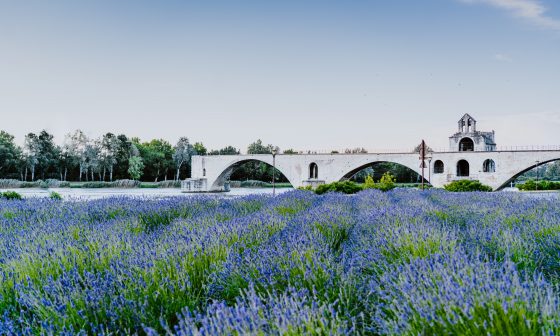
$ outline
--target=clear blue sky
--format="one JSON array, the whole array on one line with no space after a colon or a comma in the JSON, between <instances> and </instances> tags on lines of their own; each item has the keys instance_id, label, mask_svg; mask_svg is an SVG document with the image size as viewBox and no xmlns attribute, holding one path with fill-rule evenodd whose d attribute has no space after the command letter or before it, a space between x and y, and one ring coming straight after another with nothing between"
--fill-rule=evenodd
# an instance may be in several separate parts
<instances>
[{"instance_id":1,"label":"clear blue sky","mask_svg":"<svg viewBox=\"0 0 560 336\"><path fill-rule=\"evenodd\" d=\"M469 113L479 121L479 130L496 130L497 145L560 144L560 2L551 0L302 1L24 1L0 0L0 128L13 133L21 144L25 132L47 129L61 142L65 133L79 128L94 137L108 131L148 139L161 137L173 142L182 135L215 149L230 144L243 149L257 138L284 148L323 149L352 147L381 148L411 148L423 138L434 147L444 147L462 114Z\"/></svg>"}]
</instances>

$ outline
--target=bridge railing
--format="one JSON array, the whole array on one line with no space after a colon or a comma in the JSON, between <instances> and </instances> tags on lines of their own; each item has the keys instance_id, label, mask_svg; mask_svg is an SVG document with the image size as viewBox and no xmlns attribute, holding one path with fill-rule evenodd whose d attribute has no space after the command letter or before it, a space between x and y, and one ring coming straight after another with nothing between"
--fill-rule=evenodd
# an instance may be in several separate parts
<instances>
[{"instance_id":1,"label":"bridge railing","mask_svg":"<svg viewBox=\"0 0 560 336\"><path fill-rule=\"evenodd\" d=\"M553 151L560 150L560 145L526 145L524 146L498 146L496 150L499 151Z\"/></svg>"},{"instance_id":2,"label":"bridge railing","mask_svg":"<svg viewBox=\"0 0 560 336\"><path fill-rule=\"evenodd\" d=\"M296 150L294 154L366 154L371 153L375 154L404 153L413 153L415 149L411 148L404 149L402 148L363 148L365 152L349 152L345 149L329 149L307 150ZM560 151L560 145L524 145L522 146L499 146L493 151ZM448 148L431 148L433 152L439 153L454 152ZM248 155L244 152L241 152L240 155ZM217 156L226 156L224 155L214 155Z\"/></svg>"}]
</instances>

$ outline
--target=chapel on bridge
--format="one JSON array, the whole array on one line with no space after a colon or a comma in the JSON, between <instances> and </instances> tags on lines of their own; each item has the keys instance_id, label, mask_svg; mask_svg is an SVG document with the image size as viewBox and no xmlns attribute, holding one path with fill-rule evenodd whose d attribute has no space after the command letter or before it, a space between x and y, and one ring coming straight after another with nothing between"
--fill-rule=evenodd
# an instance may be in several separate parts
<instances>
[{"instance_id":1,"label":"chapel on bridge","mask_svg":"<svg viewBox=\"0 0 560 336\"><path fill-rule=\"evenodd\" d=\"M476 124L477 123L475 119L467 113L458 122L458 132L449 137L449 145L450 143L449 152L464 151L496 151L495 135L494 131L489 132L477 131Z\"/></svg>"}]
</instances>

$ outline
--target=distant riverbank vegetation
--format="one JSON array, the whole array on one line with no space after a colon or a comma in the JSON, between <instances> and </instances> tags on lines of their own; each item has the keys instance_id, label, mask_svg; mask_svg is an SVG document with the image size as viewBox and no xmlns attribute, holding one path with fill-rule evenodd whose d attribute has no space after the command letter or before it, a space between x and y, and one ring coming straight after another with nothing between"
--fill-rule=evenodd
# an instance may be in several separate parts
<instances>
[{"instance_id":1,"label":"distant riverbank vegetation","mask_svg":"<svg viewBox=\"0 0 560 336\"><path fill-rule=\"evenodd\" d=\"M163 139L154 139L142 142L139 138L120 134L107 133L96 139L89 138L83 131L77 130L66 135L61 144L57 144L53 135L44 130L38 133L27 133L22 146L15 143L14 136L4 131L0 131L0 187L86 187L159 187L165 185L164 181L178 181L191 176L191 158L196 155L239 155L241 150L229 145L219 149L209 150L200 142L191 143L187 137L181 137L174 145ZM237 168L231 179L272 181L272 167L262 162L250 162ZM248 146L247 154L271 154L274 146L263 144L260 139ZM277 171L276 182L281 183L288 181ZM287 154L297 154L293 149L283 151ZM137 184L148 181L155 184Z\"/></svg>"},{"instance_id":2,"label":"distant riverbank vegetation","mask_svg":"<svg viewBox=\"0 0 560 336\"><path fill-rule=\"evenodd\" d=\"M532 179L530 179L522 183L516 185L516 186L519 190L526 191L537 191L542 190L540 191L553 190L560 190L560 182L550 181L543 180L538 182Z\"/></svg>"}]
</instances>

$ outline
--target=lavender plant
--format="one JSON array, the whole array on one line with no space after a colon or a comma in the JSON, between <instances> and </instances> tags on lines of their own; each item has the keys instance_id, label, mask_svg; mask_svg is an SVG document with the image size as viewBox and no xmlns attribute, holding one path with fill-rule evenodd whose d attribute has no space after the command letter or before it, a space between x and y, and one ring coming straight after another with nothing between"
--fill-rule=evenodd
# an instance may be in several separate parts
<instances>
[{"instance_id":1,"label":"lavender plant","mask_svg":"<svg viewBox=\"0 0 560 336\"><path fill-rule=\"evenodd\" d=\"M448 193L442 190L418 191L399 189L384 192L369 189L352 196L335 193L320 195L298 190L275 197L255 196L232 198L205 196L152 199L117 197L92 201L59 201L47 199L0 200L0 334L14 335L157 334L195 335L226 334L333 334L511 334L528 335L560 333L559 281L560 277L560 204L555 199L536 199L517 194L483 193Z\"/></svg>"}]
</instances>

